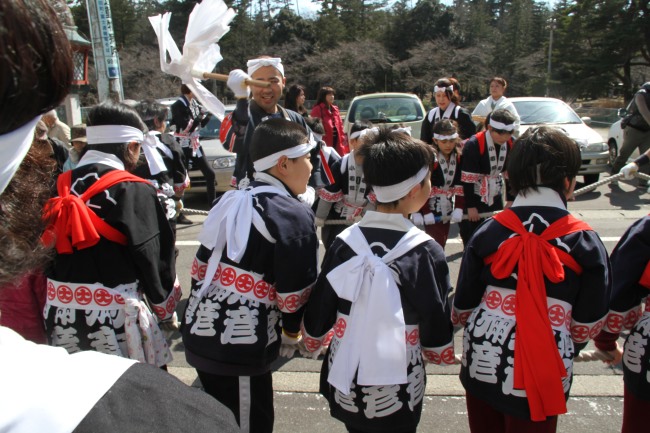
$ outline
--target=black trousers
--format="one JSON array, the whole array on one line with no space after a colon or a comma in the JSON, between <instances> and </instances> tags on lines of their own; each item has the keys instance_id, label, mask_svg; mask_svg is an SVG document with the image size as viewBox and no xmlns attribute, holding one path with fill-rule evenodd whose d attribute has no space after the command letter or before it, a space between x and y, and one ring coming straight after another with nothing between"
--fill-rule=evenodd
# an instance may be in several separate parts
<instances>
[{"instance_id":1,"label":"black trousers","mask_svg":"<svg viewBox=\"0 0 650 433\"><path fill-rule=\"evenodd\" d=\"M269 433L273 432L274 417L272 375L270 371L259 376L221 376L197 370L198 375L205 391L231 410L243 433Z\"/></svg>"},{"instance_id":2,"label":"black trousers","mask_svg":"<svg viewBox=\"0 0 650 433\"><path fill-rule=\"evenodd\" d=\"M198 168L202 173L206 181L206 188L208 199L208 205L211 207L216 197L216 192L215 185L216 175L214 171L208 163L203 150L201 146L199 149L202 157L192 156L192 147L184 147L183 150L187 167L190 160L193 167Z\"/></svg>"},{"instance_id":3,"label":"black trousers","mask_svg":"<svg viewBox=\"0 0 650 433\"><path fill-rule=\"evenodd\" d=\"M472 236L474 232L478 227L486 218L482 218L476 222L472 222L468 220L462 220L459 224L459 231L464 247L466 247Z\"/></svg>"}]
</instances>

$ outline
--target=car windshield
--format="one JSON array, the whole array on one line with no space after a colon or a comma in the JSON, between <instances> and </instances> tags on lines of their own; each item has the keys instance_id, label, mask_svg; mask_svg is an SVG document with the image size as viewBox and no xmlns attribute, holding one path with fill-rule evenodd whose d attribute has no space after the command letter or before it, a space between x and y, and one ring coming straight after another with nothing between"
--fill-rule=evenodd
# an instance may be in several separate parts
<instances>
[{"instance_id":1,"label":"car windshield","mask_svg":"<svg viewBox=\"0 0 650 433\"><path fill-rule=\"evenodd\" d=\"M578 124L582 122L576 113L567 105L560 101L535 100L537 101L512 101L521 119L521 125L534 124Z\"/></svg>"},{"instance_id":2,"label":"car windshield","mask_svg":"<svg viewBox=\"0 0 650 433\"><path fill-rule=\"evenodd\" d=\"M221 125L221 121L215 116L211 116L207 124L200 129L199 133L199 137L207 139L215 138L219 138L219 134Z\"/></svg>"},{"instance_id":3,"label":"car windshield","mask_svg":"<svg viewBox=\"0 0 650 433\"><path fill-rule=\"evenodd\" d=\"M371 98L359 100L352 104L348 113L349 122L352 123L358 120L368 120L374 123L390 123L411 122L423 119L424 114L419 102L416 98L402 97L391 97L389 98Z\"/></svg>"}]
</instances>

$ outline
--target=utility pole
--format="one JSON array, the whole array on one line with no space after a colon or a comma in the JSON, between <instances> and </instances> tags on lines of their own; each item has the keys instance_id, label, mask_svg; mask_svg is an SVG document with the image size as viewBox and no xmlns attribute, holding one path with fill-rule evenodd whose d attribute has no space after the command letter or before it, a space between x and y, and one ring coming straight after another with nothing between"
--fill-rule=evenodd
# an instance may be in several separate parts
<instances>
[{"instance_id":1,"label":"utility pole","mask_svg":"<svg viewBox=\"0 0 650 433\"><path fill-rule=\"evenodd\" d=\"M549 38L548 59L547 71L546 84L546 97L550 97L550 85L552 69L552 60L553 38L553 32L555 28L555 19L553 16L550 21L550 34Z\"/></svg>"},{"instance_id":2,"label":"utility pole","mask_svg":"<svg viewBox=\"0 0 650 433\"><path fill-rule=\"evenodd\" d=\"M93 53L95 60L95 66L97 77L99 99L101 103L110 99L120 102L124 99L121 81L121 73L113 29L110 6L110 0L86 0L93 48Z\"/></svg>"}]
</instances>

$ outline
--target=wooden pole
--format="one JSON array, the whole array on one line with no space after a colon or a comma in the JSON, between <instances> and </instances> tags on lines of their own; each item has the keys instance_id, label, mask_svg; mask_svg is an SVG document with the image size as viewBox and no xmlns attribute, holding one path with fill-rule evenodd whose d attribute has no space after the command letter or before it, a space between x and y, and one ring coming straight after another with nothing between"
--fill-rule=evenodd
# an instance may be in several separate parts
<instances>
[{"instance_id":1,"label":"wooden pole","mask_svg":"<svg viewBox=\"0 0 650 433\"><path fill-rule=\"evenodd\" d=\"M222 74L203 72L201 76L205 79L213 79L224 82L227 82L228 78L228 75ZM269 82L251 79L246 79L245 84L260 87L269 87L270 83Z\"/></svg>"}]
</instances>

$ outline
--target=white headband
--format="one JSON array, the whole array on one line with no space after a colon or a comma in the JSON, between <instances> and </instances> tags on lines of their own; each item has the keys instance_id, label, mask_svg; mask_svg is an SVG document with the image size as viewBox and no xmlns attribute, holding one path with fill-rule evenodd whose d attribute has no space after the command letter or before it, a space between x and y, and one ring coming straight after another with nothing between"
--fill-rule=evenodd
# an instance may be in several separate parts
<instances>
[{"instance_id":1,"label":"white headband","mask_svg":"<svg viewBox=\"0 0 650 433\"><path fill-rule=\"evenodd\" d=\"M506 124L496 121L491 118L490 117L489 125L493 128L501 130L509 131L513 131L515 128L515 124Z\"/></svg>"},{"instance_id":2,"label":"white headband","mask_svg":"<svg viewBox=\"0 0 650 433\"><path fill-rule=\"evenodd\" d=\"M247 61L248 75L251 76L259 69L266 66L272 66L278 70L284 78L284 69L282 63L281 58L263 58L261 59L255 59Z\"/></svg>"},{"instance_id":3,"label":"white headband","mask_svg":"<svg viewBox=\"0 0 650 433\"><path fill-rule=\"evenodd\" d=\"M146 135L142 144L142 149L149 167L151 175L156 175L163 171L168 170L161 155L157 150L157 143L158 137L151 131L146 134Z\"/></svg>"},{"instance_id":4,"label":"white headband","mask_svg":"<svg viewBox=\"0 0 650 433\"><path fill-rule=\"evenodd\" d=\"M303 156L311 151L318 144L311 138L309 142L280 151L254 161L254 169L258 172L264 171L276 165L279 160L282 156L286 156L291 159Z\"/></svg>"},{"instance_id":5,"label":"white headband","mask_svg":"<svg viewBox=\"0 0 650 433\"><path fill-rule=\"evenodd\" d=\"M37 123L42 116L39 115L19 128L7 133L0 135L0 163L2 166L0 169L0 194L2 194L16 172L29 149L34 139L34 131Z\"/></svg>"},{"instance_id":6,"label":"white headband","mask_svg":"<svg viewBox=\"0 0 650 433\"><path fill-rule=\"evenodd\" d=\"M440 92L444 92L448 90L448 91L453 92L453 85L451 85L447 87L442 87L434 86L434 93Z\"/></svg>"},{"instance_id":7,"label":"white headband","mask_svg":"<svg viewBox=\"0 0 650 433\"><path fill-rule=\"evenodd\" d=\"M405 133L410 136L412 135L412 127L408 126L406 127L402 127L391 130L391 133L396 133L401 132Z\"/></svg>"},{"instance_id":8,"label":"white headband","mask_svg":"<svg viewBox=\"0 0 650 433\"><path fill-rule=\"evenodd\" d=\"M350 134L349 139L355 139L361 136L364 131L366 131L366 129L363 130L357 131L356 131Z\"/></svg>"},{"instance_id":9,"label":"white headband","mask_svg":"<svg viewBox=\"0 0 650 433\"><path fill-rule=\"evenodd\" d=\"M86 136L88 145L115 143L128 143L134 141L142 143L144 139L144 135L143 132L136 128L125 125L100 125L96 126L88 126L86 129Z\"/></svg>"},{"instance_id":10,"label":"white headband","mask_svg":"<svg viewBox=\"0 0 650 433\"><path fill-rule=\"evenodd\" d=\"M394 185L386 186L379 186L373 185L372 187L378 202L385 203L390 203L398 200L406 196L410 190L421 182L429 172L429 167L425 166L414 176Z\"/></svg>"},{"instance_id":11,"label":"white headband","mask_svg":"<svg viewBox=\"0 0 650 433\"><path fill-rule=\"evenodd\" d=\"M434 133L433 136L434 139L441 140L450 140L455 139L459 137L458 133L454 133L449 135L445 135L439 134Z\"/></svg>"}]
</instances>

